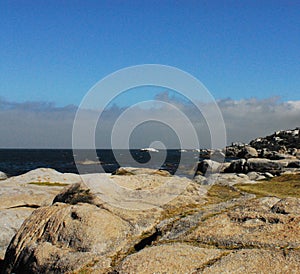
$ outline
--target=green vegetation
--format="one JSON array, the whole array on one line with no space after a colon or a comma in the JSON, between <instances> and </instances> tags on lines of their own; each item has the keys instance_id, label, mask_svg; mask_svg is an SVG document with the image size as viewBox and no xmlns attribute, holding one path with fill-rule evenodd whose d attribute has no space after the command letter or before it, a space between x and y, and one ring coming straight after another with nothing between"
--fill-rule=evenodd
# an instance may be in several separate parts
<instances>
[{"instance_id":1,"label":"green vegetation","mask_svg":"<svg viewBox=\"0 0 300 274\"><path fill-rule=\"evenodd\" d=\"M57 182L30 182L29 184L41 186L58 186L62 187L70 185L69 184Z\"/></svg>"},{"instance_id":2,"label":"green vegetation","mask_svg":"<svg viewBox=\"0 0 300 274\"><path fill-rule=\"evenodd\" d=\"M241 195L240 191L239 191L234 188L229 186L218 185L214 185L210 187L207 194L208 196L208 204L214 204L227 201L235 198L239 198Z\"/></svg>"},{"instance_id":3,"label":"green vegetation","mask_svg":"<svg viewBox=\"0 0 300 274\"><path fill-rule=\"evenodd\" d=\"M269 180L263 180L258 183L254 184L240 184L234 185L238 189L250 193L255 194L258 198L268 196L275 196L279 198L293 197L300 198L300 174L288 174L277 177L275 177Z\"/></svg>"}]
</instances>

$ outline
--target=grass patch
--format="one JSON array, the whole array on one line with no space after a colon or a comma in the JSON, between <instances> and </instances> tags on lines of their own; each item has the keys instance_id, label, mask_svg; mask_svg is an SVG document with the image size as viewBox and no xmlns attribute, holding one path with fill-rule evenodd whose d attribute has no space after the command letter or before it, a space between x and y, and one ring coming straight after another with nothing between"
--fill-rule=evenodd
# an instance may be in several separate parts
<instances>
[{"instance_id":1,"label":"grass patch","mask_svg":"<svg viewBox=\"0 0 300 274\"><path fill-rule=\"evenodd\" d=\"M69 184L57 182L30 182L29 184L33 185L44 186L58 186L62 187L70 185Z\"/></svg>"},{"instance_id":2,"label":"grass patch","mask_svg":"<svg viewBox=\"0 0 300 274\"><path fill-rule=\"evenodd\" d=\"M259 198L267 196L275 196L279 198L293 197L300 198L300 174L287 174L282 176L271 178L273 179L261 181L255 184L238 184L234 186L242 191L254 194Z\"/></svg>"},{"instance_id":3,"label":"grass patch","mask_svg":"<svg viewBox=\"0 0 300 274\"><path fill-rule=\"evenodd\" d=\"M194 203L186 205L180 206L173 206L175 205L165 206L164 208L164 212L162 213L161 220L174 217L183 218L189 216L187 215L191 215L199 210L204 205L202 204L192 204Z\"/></svg>"},{"instance_id":4,"label":"grass patch","mask_svg":"<svg viewBox=\"0 0 300 274\"><path fill-rule=\"evenodd\" d=\"M241 193L233 187L220 185L214 185L210 187L207 194L208 198L208 204L214 204L227 201L235 198L239 198L241 195Z\"/></svg>"}]
</instances>

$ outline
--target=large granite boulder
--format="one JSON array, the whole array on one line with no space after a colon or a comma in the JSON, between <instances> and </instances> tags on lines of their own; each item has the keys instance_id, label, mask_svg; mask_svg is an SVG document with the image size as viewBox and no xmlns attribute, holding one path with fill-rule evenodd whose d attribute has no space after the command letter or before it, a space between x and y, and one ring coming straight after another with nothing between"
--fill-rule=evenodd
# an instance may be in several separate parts
<instances>
[{"instance_id":1,"label":"large granite boulder","mask_svg":"<svg viewBox=\"0 0 300 274\"><path fill-rule=\"evenodd\" d=\"M11 243L6 254L4 268L4 273L63 273L69 271L79 270L79 266L90 264L97 260L101 260L101 267L105 269L105 264L110 265L109 256L124 251L125 247L131 240L132 229L129 223L106 210L91 204L82 203L74 205L70 205L62 203L57 203L50 207L44 207L34 211L30 217L25 221ZM106 254L105 259L100 258L104 254Z\"/></svg>"},{"instance_id":2,"label":"large granite boulder","mask_svg":"<svg viewBox=\"0 0 300 274\"><path fill-rule=\"evenodd\" d=\"M253 171L258 172L268 172L272 174L280 174L282 170L282 164L279 162L266 159L256 158L252 158L254 159L248 159L246 165L246 170L249 172Z\"/></svg>"},{"instance_id":3,"label":"large granite boulder","mask_svg":"<svg viewBox=\"0 0 300 274\"><path fill-rule=\"evenodd\" d=\"M171 177L160 174L141 174L125 176L115 175L109 177L112 184L116 184L122 188L117 189L116 197L110 197L107 201L102 193L108 189L99 190L105 175L97 174L83 175L83 183L76 183L67 188L54 198L53 205L42 207L36 210L32 214L23 224L11 242L6 253L2 273L60 273L88 270L97 273L106 273L113 267L115 263L134 250L138 251L151 242L159 235L156 226L163 219L179 215L201 206L205 203L205 195L207 190L187 178ZM166 194L172 195L165 204L157 204L158 200L164 199ZM120 207L116 206L113 199L118 199ZM156 189L163 191L159 196ZM181 190L178 194L176 188Z\"/></svg>"},{"instance_id":4,"label":"large granite boulder","mask_svg":"<svg viewBox=\"0 0 300 274\"><path fill-rule=\"evenodd\" d=\"M199 175L194 178L194 181L202 185L206 185L210 186L215 185L232 186L236 184L242 183L244 184L249 183L253 183L251 178L249 178L249 176L245 174L227 173L215 173L217 174L212 174L208 176L203 178L199 177Z\"/></svg>"},{"instance_id":5,"label":"large granite boulder","mask_svg":"<svg viewBox=\"0 0 300 274\"><path fill-rule=\"evenodd\" d=\"M41 168L26 173L19 176L11 177L5 180L0 181L0 214L1 218L0 227L0 258L3 258L6 249L12 237L20 227L23 221L37 208L51 204L55 196L62 191L64 187L70 184L81 182L80 176L73 174L64 174L51 169Z\"/></svg>"},{"instance_id":6,"label":"large granite boulder","mask_svg":"<svg viewBox=\"0 0 300 274\"><path fill-rule=\"evenodd\" d=\"M208 159L207 159L200 162L199 162L197 170L199 172L201 172L201 174L206 175L213 173L217 173L220 172L222 165L222 163Z\"/></svg>"},{"instance_id":7,"label":"large granite boulder","mask_svg":"<svg viewBox=\"0 0 300 274\"><path fill-rule=\"evenodd\" d=\"M234 173L242 173L255 172L266 173L266 172L277 175L281 173L283 169L283 167L287 167L289 163L289 161L279 161L266 159L258 158L252 158L248 159L243 159L235 160L230 163L229 167L225 169L225 172Z\"/></svg>"},{"instance_id":8,"label":"large granite boulder","mask_svg":"<svg viewBox=\"0 0 300 274\"><path fill-rule=\"evenodd\" d=\"M239 159L237 160L231 161L229 167L228 166L225 170L226 173L245 173L246 171L246 165L247 161L244 159Z\"/></svg>"}]
</instances>

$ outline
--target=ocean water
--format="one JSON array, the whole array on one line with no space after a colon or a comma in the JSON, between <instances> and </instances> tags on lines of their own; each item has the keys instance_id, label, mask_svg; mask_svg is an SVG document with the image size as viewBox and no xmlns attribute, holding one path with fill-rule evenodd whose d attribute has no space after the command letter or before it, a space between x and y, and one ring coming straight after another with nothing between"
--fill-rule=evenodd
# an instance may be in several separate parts
<instances>
[{"instance_id":1,"label":"ocean water","mask_svg":"<svg viewBox=\"0 0 300 274\"><path fill-rule=\"evenodd\" d=\"M158 168L167 170L173 174L184 175L191 174L191 170L195 164L199 159L199 152L191 151L170 150L155 152L150 152L138 150L110 150L97 150L96 153L92 150L82 150L73 152L71 149L0 149L0 170L11 176L19 175L34 169L43 167L46 168L52 168L60 172L69 173L91 173L106 172L111 173L121 166ZM76 159L77 167L75 163Z\"/></svg>"}]
</instances>

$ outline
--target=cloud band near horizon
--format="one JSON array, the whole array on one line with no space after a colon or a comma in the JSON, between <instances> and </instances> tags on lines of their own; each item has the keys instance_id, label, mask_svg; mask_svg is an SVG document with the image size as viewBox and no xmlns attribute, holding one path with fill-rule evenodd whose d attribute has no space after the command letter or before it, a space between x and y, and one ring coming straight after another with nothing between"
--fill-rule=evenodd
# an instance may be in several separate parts
<instances>
[{"instance_id":1,"label":"cloud band near horizon","mask_svg":"<svg viewBox=\"0 0 300 274\"><path fill-rule=\"evenodd\" d=\"M0 138L0 148L72 148L72 131L73 123L77 108L76 106L56 107L54 103L40 102L30 102L22 103L10 102L0 98L0 121L2 126L2 130ZM291 129L300 126L300 101L290 101L282 102L277 98L272 97L267 99L261 100L256 98L239 100L225 99L217 101L224 118L227 134L227 144L238 141L247 143L254 138L269 135L278 130L285 129ZM178 139L170 129L162 124L154 122L138 126L132 133L130 148L137 148L144 147L155 141L159 141L163 142L168 139L168 148L181 148ZM183 111L190 120L196 129L201 148L210 148L210 137L208 128L202 115L195 110L192 105L164 96L164 100L176 105L176 107ZM111 130L116 120L125 109L114 105L104 111L98 122L98 127L96 133L96 145L100 148L111 148L110 143ZM163 117L165 115L173 115L169 110L156 108L145 109L137 108L136 112L132 115L147 116L147 112L156 111ZM98 111L86 110L86 119L89 119L90 115L98 115ZM208 104L204 104L203 109L211 107ZM176 121L180 124L180 120Z\"/></svg>"}]
</instances>

